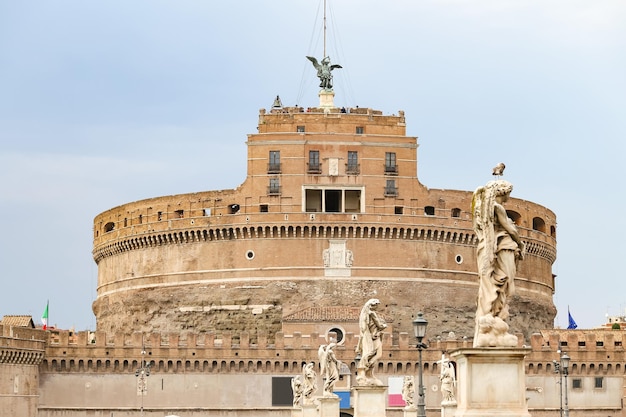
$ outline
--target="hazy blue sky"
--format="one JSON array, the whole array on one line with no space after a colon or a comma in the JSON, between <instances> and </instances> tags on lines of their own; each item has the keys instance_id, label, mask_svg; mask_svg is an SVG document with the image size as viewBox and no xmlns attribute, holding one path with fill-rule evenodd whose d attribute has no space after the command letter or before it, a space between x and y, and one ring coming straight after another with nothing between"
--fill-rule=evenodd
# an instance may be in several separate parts
<instances>
[{"instance_id":1,"label":"hazy blue sky","mask_svg":"<svg viewBox=\"0 0 626 417\"><path fill-rule=\"evenodd\" d=\"M79 330L96 327L90 303L95 299L97 269L92 257L92 219L99 213L123 203L156 196L235 187L246 178L246 133L255 133L259 107L269 108L278 93L285 105L311 106L317 104L317 78L305 55L322 56L321 0L262 1L258 0L31 1L0 0L0 216L3 222L0 256L0 314L32 314L38 323L49 298L51 324ZM427 187L471 190L491 179L490 169L501 160L508 165L504 176L515 185L513 196L546 205L558 215L558 258L552 269L558 276L554 300L559 310L556 325L567 326L567 305L581 328L604 324L606 314L623 314L626 307L624 162L626 135L626 5L625 1L528 0L469 1L465 0L329 0L328 50L332 60L345 68L335 71L336 105L370 107L389 113L405 110L409 135L419 136L418 177Z\"/></svg>"}]
</instances>

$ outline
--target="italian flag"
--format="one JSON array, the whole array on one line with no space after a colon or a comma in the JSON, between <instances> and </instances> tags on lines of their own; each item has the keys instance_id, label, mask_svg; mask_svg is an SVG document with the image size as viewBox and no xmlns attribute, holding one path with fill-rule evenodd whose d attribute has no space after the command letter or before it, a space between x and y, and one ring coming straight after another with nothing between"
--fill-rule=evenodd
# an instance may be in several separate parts
<instances>
[{"instance_id":1,"label":"italian flag","mask_svg":"<svg viewBox=\"0 0 626 417\"><path fill-rule=\"evenodd\" d=\"M48 324L48 316L49 302L48 302L45 309L41 319L43 326L43 330L47 330Z\"/></svg>"}]
</instances>

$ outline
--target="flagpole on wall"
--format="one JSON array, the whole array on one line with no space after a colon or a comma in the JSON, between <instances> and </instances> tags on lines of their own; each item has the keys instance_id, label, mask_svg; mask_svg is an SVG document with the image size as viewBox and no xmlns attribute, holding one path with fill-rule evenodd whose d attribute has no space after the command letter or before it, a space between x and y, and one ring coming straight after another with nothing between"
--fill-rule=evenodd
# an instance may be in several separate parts
<instances>
[{"instance_id":1,"label":"flagpole on wall","mask_svg":"<svg viewBox=\"0 0 626 417\"><path fill-rule=\"evenodd\" d=\"M46 306L41 318L42 324L43 325L42 328L43 330L47 330L48 329L49 317L49 300L47 300Z\"/></svg>"}]
</instances>

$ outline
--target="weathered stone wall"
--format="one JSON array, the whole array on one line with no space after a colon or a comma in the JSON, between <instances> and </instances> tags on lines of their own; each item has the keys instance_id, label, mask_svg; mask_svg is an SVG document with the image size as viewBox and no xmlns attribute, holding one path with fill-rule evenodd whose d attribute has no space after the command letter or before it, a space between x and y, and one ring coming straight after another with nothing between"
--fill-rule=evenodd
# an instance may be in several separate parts
<instances>
[{"instance_id":1,"label":"weathered stone wall","mask_svg":"<svg viewBox=\"0 0 626 417\"><path fill-rule=\"evenodd\" d=\"M418 308L432 317L432 331L444 334L450 331L472 336L477 286L474 235L466 228L443 225L435 227L398 224L390 228L360 222L348 225L337 223L322 227L318 221L311 223L293 223L289 226L243 226L230 228L220 237L220 228L205 234L202 230L171 231L166 235L144 234L142 243L128 238L114 251L99 260L99 294L94 306L98 328L107 331L134 331L227 330L275 333L281 329L281 316L312 305L361 306L368 298L378 297L384 305L384 312L395 320L398 331L411 332L411 317ZM522 233L531 251L521 265L518 276L517 293L511 305L513 331L522 332L527 339L532 332L552 327L555 310L552 301L553 286L551 268L555 254L553 248L539 232L523 229ZM352 266L341 271L345 276L329 275L322 256L332 239L342 240L355 257Z\"/></svg>"}]
</instances>

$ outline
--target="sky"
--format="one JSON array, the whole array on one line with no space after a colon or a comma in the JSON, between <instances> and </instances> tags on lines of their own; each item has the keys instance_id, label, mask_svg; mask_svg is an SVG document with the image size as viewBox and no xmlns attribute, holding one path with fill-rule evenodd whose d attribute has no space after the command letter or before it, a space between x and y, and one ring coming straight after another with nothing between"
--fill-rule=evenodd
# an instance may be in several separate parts
<instances>
[{"instance_id":1,"label":"sky","mask_svg":"<svg viewBox=\"0 0 626 417\"><path fill-rule=\"evenodd\" d=\"M277 94L285 105L316 106L318 80L307 55L323 57L322 0L233 0L216 2L203 0L18 1L0 0L0 215L3 233L0 242L0 315L31 314L37 324L49 300L49 324L79 330L96 329L91 305L96 295L97 267L91 255L94 216L120 204L152 197L237 187L246 178L246 134L255 133L259 108L270 108ZM626 315L626 284L623 261L626 251L626 227L623 162L626 149L626 3L622 0L490 0L327 0L327 54L344 68L334 70L335 105L369 107L391 114L406 113L408 135L418 137L418 179L428 187L471 191L491 179L491 168L501 161L507 165L504 177L515 185L512 196L544 205L557 214L557 258L552 271L557 275L554 301L558 311L555 326L567 327L567 307L580 328L600 327L609 315Z\"/></svg>"}]
</instances>

